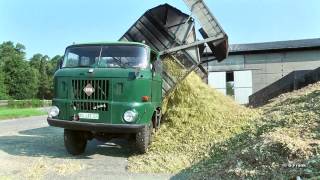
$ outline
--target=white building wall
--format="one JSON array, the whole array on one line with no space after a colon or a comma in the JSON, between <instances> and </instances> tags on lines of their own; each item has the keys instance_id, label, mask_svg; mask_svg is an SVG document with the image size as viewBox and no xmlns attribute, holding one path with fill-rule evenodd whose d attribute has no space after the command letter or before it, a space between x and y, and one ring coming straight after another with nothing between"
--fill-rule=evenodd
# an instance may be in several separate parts
<instances>
[{"instance_id":1,"label":"white building wall","mask_svg":"<svg viewBox=\"0 0 320 180\"><path fill-rule=\"evenodd\" d=\"M234 71L234 87L235 99L238 103L242 104L246 104L249 103L249 97L252 93L252 72L251 70L248 70L244 71Z\"/></svg>"},{"instance_id":2,"label":"white building wall","mask_svg":"<svg viewBox=\"0 0 320 180\"><path fill-rule=\"evenodd\" d=\"M209 72L208 75L208 84L212 87L216 89L222 93L226 95L226 72Z\"/></svg>"}]
</instances>

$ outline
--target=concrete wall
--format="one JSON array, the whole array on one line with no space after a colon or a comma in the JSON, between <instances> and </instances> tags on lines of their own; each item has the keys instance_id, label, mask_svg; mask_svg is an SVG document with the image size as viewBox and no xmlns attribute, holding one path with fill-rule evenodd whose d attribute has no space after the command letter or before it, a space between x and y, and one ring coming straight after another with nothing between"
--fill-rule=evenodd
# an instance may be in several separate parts
<instances>
[{"instance_id":1,"label":"concrete wall","mask_svg":"<svg viewBox=\"0 0 320 180\"><path fill-rule=\"evenodd\" d=\"M233 55L232 54L225 60L219 63L215 61L209 63L208 70L211 71L225 71L248 70L252 70L252 75L253 93L254 93L278 80L293 71L298 70L312 70L320 67L320 48L319 50L293 51L288 52L270 53L253 54Z\"/></svg>"},{"instance_id":2,"label":"concrete wall","mask_svg":"<svg viewBox=\"0 0 320 180\"><path fill-rule=\"evenodd\" d=\"M267 103L271 99L281 94L302 88L310 84L316 83L316 82L320 81L320 67L314 70L304 70L294 71L290 73L286 76L268 86L257 92L253 94L249 97L249 104L254 107L261 106Z\"/></svg>"}]
</instances>

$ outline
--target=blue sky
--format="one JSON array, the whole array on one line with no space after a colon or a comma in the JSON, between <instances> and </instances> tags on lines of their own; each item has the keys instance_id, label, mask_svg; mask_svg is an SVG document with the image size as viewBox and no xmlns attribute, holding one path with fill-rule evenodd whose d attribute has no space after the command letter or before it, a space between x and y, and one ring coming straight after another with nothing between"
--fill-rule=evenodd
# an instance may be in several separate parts
<instances>
[{"instance_id":1,"label":"blue sky","mask_svg":"<svg viewBox=\"0 0 320 180\"><path fill-rule=\"evenodd\" d=\"M65 47L73 42L104 41L113 41L118 39L146 10L163 3L168 3L189 14L188 8L184 5L183 0L117 0L117 1L105 0L0 0L0 42L9 41L19 42L25 45L28 59L35 53L47 54L52 57L57 54L63 54ZM246 43L285 40L311 38L320 38L320 0L279 0L204 0L229 36L230 43Z\"/></svg>"}]
</instances>

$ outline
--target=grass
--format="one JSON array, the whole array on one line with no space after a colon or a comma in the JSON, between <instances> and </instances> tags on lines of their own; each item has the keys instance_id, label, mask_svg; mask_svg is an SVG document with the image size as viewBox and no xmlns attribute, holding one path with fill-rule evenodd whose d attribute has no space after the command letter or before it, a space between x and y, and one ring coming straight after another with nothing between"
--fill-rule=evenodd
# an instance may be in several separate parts
<instances>
[{"instance_id":1,"label":"grass","mask_svg":"<svg viewBox=\"0 0 320 180\"><path fill-rule=\"evenodd\" d=\"M9 119L19 118L32 116L45 115L46 113L40 110L38 109L40 108L14 108L0 107L0 120Z\"/></svg>"}]
</instances>

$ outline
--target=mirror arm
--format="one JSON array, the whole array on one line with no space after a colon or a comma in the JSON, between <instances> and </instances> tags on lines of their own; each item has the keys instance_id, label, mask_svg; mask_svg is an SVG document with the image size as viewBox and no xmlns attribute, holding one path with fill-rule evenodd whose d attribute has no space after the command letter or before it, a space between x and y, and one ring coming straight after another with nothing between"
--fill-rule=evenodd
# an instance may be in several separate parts
<instances>
[{"instance_id":1,"label":"mirror arm","mask_svg":"<svg viewBox=\"0 0 320 180\"><path fill-rule=\"evenodd\" d=\"M62 67L64 56L58 60L57 69L62 69Z\"/></svg>"}]
</instances>

